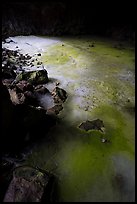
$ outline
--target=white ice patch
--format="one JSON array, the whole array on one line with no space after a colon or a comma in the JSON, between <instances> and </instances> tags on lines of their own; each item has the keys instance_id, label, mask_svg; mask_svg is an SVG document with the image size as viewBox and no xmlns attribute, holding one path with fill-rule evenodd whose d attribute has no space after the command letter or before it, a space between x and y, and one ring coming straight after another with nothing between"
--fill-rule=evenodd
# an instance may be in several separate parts
<instances>
[{"instance_id":1,"label":"white ice patch","mask_svg":"<svg viewBox=\"0 0 137 204\"><path fill-rule=\"evenodd\" d=\"M53 38L51 39L47 37L28 36L17 36L13 37L8 37L10 38L6 39L7 43L2 42L2 47L5 48L12 50L21 50L19 51L23 54L28 54L32 55L44 52L46 48L47 47L59 42L61 41L56 38ZM10 42L11 39L14 42Z\"/></svg>"},{"instance_id":2,"label":"white ice patch","mask_svg":"<svg viewBox=\"0 0 137 204\"><path fill-rule=\"evenodd\" d=\"M46 70L45 66L40 65L42 66L37 67L39 66L35 66L29 67L23 66L22 69L23 70L26 72L35 71L44 70L45 69Z\"/></svg>"},{"instance_id":3,"label":"white ice patch","mask_svg":"<svg viewBox=\"0 0 137 204\"><path fill-rule=\"evenodd\" d=\"M54 101L51 95L49 94L44 94L46 95L41 95L39 98L40 104L43 108L47 110L48 109L54 106Z\"/></svg>"}]
</instances>

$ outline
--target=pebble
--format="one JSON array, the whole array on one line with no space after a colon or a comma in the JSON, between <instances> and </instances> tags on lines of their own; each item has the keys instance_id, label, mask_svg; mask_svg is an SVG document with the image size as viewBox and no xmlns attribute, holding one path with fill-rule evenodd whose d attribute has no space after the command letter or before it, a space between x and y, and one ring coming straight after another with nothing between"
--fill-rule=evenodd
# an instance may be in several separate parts
<instances>
[{"instance_id":1,"label":"pebble","mask_svg":"<svg viewBox=\"0 0 137 204\"><path fill-rule=\"evenodd\" d=\"M107 139L103 138L101 140L102 144L103 143L107 142Z\"/></svg>"}]
</instances>

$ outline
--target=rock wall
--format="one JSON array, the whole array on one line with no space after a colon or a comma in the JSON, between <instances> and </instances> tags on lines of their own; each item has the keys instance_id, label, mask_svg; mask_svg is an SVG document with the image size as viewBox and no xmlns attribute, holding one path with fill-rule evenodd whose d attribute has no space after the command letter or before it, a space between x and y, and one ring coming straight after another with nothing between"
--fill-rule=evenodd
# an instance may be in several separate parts
<instances>
[{"instance_id":1,"label":"rock wall","mask_svg":"<svg viewBox=\"0 0 137 204\"><path fill-rule=\"evenodd\" d=\"M134 41L135 30L134 25L134 10L133 12L134 5L128 5L126 9L126 2L122 5L116 2L109 5L105 5L101 2L95 5L95 3L93 2L88 3L84 1L74 1L66 2L59 0L61 1L43 1L45 2L37 1L32 2L30 1L25 2L19 1L15 1L3 2L2 17L2 36L3 38L8 36L37 34L38 35L55 35L53 36L68 35L93 34L97 35L110 36L117 38L124 39L129 39Z\"/></svg>"}]
</instances>

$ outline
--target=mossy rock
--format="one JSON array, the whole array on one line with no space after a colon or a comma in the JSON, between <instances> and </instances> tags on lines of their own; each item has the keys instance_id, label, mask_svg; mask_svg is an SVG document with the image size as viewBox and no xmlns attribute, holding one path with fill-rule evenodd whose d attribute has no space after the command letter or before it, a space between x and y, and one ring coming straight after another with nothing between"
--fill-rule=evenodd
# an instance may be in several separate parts
<instances>
[{"instance_id":1,"label":"mossy rock","mask_svg":"<svg viewBox=\"0 0 137 204\"><path fill-rule=\"evenodd\" d=\"M39 70L37 71L23 72L19 74L16 78L16 82L17 82L21 80L25 80L32 84L36 85L39 84L43 84L48 82L48 75L46 70Z\"/></svg>"}]
</instances>

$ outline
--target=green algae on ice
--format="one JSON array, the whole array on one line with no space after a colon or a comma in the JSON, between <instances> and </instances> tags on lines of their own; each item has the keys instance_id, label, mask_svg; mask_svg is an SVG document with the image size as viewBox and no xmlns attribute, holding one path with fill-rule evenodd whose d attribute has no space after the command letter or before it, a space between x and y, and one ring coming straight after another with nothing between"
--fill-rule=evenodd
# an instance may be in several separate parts
<instances>
[{"instance_id":1,"label":"green algae on ice","mask_svg":"<svg viewBox=\"0 0 137 204\"><path fill-rule=\"evenodd\" d=\"M77 50L78 49L76 49L71 46L66 44L63 47L62 44L58 44L60 45L53 45L52 47L48 48L48 50L44 53L42 57L43 63L53 65L61 65L65 64L70 61L70 62L74 62L74 60L78 55L79 54Z\"/></svg>"},{"instance_id":2,"label":"green algae on ice","mask_svg":"<svg viewBox=\"0 0 137 204\"><path fill-rule=\"evenodd\" d=\"M114 46L116 42L101 39L83 38L78 39L74 38L60 38L60 42L47 48L41 58L49 74L49 77L54 78L60 81L60 86L68 92L68 100L64 103L64 107L62 111L59 115L59 124L49 132L48 136L51 142L46 141L36 147L28 158L27 162L41 167L53 171L59 179L59 201L125 201L134 200L133 195L127 187L115 188L117 181L120 178L115 174L120 172L122 180L124 177L125 186L129 186L134 191L133 185L128 177L128 173L131 173L134 167L135 151L134 142L135 144L135 120L134 116L135 98L135 79L134 49L123 44L124 49ZM104 122L105 132L100 132L96 130L83 131L76 127L85 120L94 120L98 118ZM124 165L124 171L119 162L129 164L129 166ZM102 138L109 142L102 143ZM88 46L94 42L94 47ZM123 192L127 192L125 198ZM118 163L116 161L118 157Z\"/></svg>"}]
</instances>

